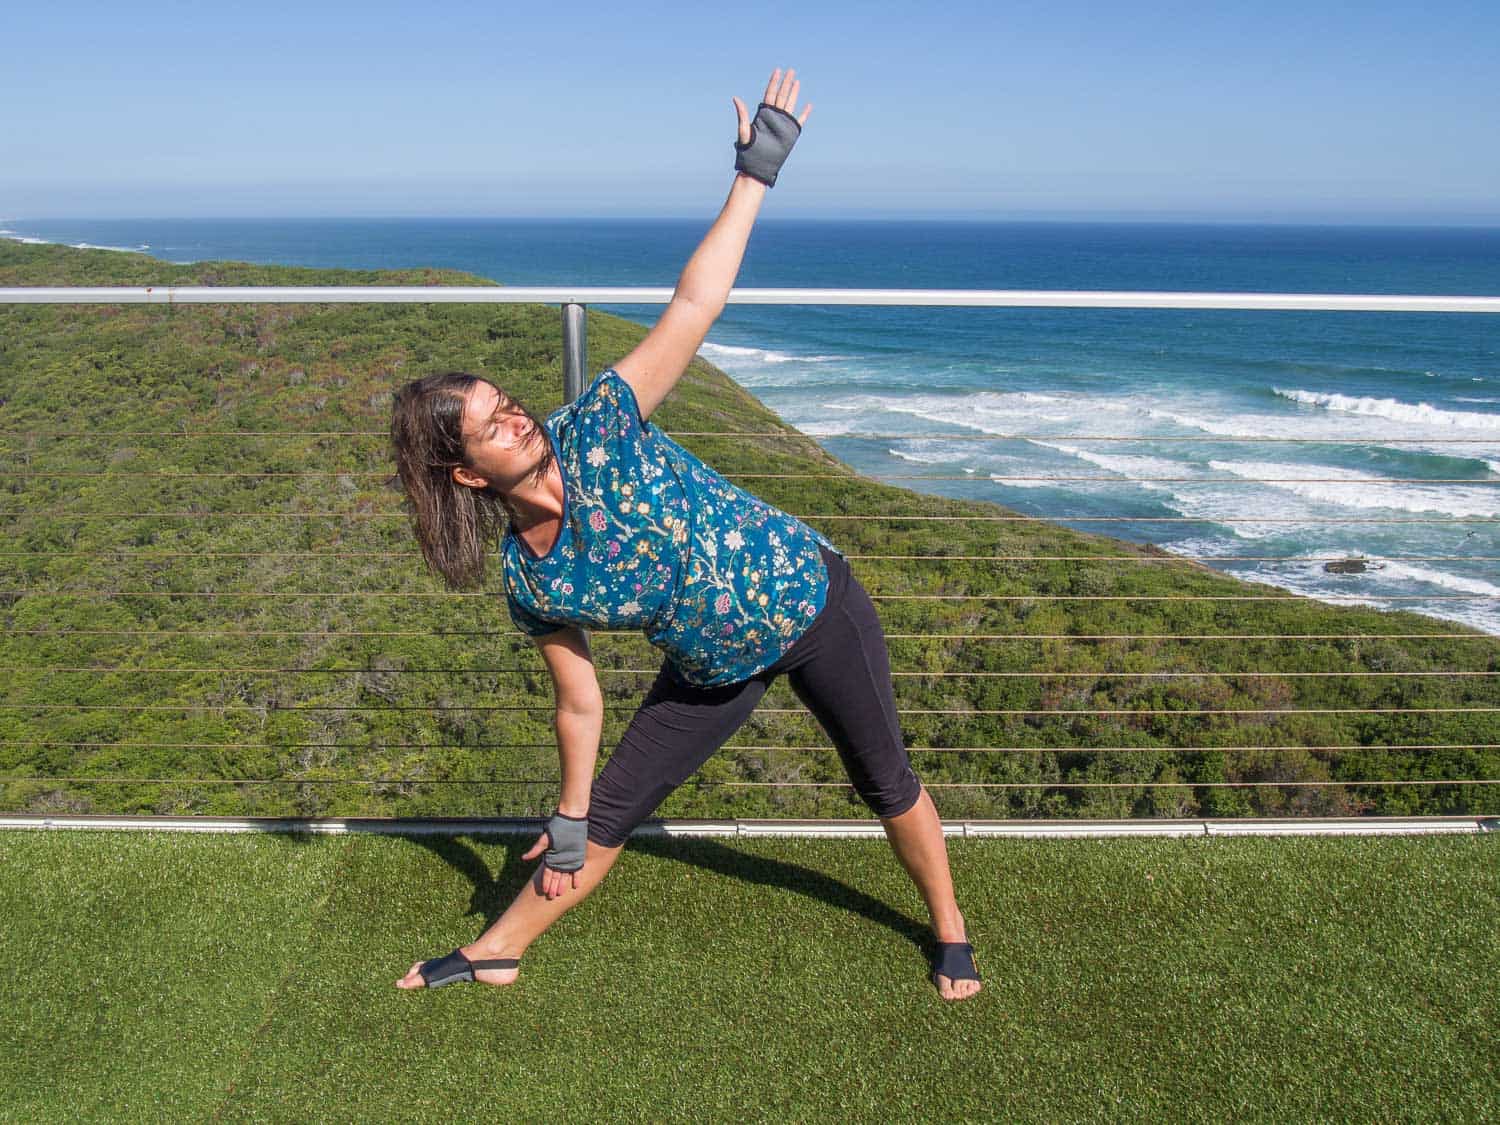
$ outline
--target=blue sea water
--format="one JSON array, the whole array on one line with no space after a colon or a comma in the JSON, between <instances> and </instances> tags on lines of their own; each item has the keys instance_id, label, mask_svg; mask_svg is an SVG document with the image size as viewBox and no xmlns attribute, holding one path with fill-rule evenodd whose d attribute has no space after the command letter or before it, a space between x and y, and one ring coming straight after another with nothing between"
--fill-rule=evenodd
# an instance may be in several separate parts
<instances>
[{"instance_id":1,"label":"blue sea water","mask_svg":"<svg viewBox=\"0 0 1500 1125\"><path fill-rule=\"evenodd\" d=\"M1157 544L1241 576L1302 593L1423 612L1500 632L1500 535L1491 521L1500 515L1500 319L1486 315L1132 310L729 307L702 351L792 423L864 472L933 493L990 500L1089 530ZM764 218L754 234L737 284L744 286L1201 290L1500 295L1500 230L1226 225L786 221ZM4 236L141 251L177 262L221 258L318 267L453 267L517 285L671 285L710 221L704 220L219 220L7 221ZM1355 554L1380 559L1363 575L1329 574L1325 562ZM635 307L609 310L649 324L660 309Z\"/></svg>"}]
</instances>

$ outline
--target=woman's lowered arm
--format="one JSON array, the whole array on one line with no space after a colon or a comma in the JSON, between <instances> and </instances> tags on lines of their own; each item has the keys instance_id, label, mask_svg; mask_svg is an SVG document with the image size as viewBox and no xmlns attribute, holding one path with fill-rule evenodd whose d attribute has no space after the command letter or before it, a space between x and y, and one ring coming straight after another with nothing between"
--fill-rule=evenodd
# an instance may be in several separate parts
<instances>
[{"instance_id":1,"label":"woman's lowered arm","mask_svg":"<svg viewBox=\"0 0 1500 1125\"><path fill-rule=\"evenodd\" d=\"M733 98L739 120L738 171L723 209L683 270L669 305L642 343L615 365L616 372L632 386L643 419L649 417L676 385L724 307L729 292L738 273L749 236L762 203L769 183L774 183L777 170L812 108L806 106L799 119L794 116L800 84L792 70L775 70L753 124L740 98Z\"/></svg>"},{"instance_id":2,"label":"woman's lowered arm","mask_svg":"<svg viewBox=\"0 0 1500 1125\"><path fill-rule=\"evenodd\" d=\"M577 872L583 867L586 850L587 815L603 722L603 701L585 632L569 627L534 639L553 678L555 693L555 721L562 777L558 810L547 822L542 834L521 858L528 860L543 856L544 862L538 873L539 887L550 900L570 886L577 888Z\"/></svg>"}]
</instances>

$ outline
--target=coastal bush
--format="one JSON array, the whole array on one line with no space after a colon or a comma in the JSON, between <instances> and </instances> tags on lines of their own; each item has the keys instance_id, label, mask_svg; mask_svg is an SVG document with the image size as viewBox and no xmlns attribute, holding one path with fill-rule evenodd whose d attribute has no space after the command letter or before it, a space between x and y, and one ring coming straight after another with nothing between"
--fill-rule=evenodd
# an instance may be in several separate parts
<instances>
[{"instance_id":1,"label":"coastal bush","mask_svg":"<svg viewBox=\"0 0 1500 1125\"><path fill-rule=\"evenodd\" d=\"M0 807L13 811L394 815L541 815L554 799L557 771L546 674L532 647L512 632L494 571L481 591L451 594L420 566L384 441L391 391L416 374L454 367L489 374L542 414L562 398L558 311L525 305L308 305L265 306L4 306L0 312L0 473L8 545L1 557ZM656 419L670 432L766 434L682 438L707 462L832 536L874 596L888 633L903 728L919 771L946 817L1226 816L1463 813L1493 809L1492 787L1452 783L1500 778L1494 676L1415 675L1459 669L1500 672L1495 638L1418 615L1284 597L1264 602L1151 602L1162 595L1282 595L1144 546L1036 521L984 522L1006 508L914 493L861 478L700 359ZM663 816L866 816L824 735L781 683L736 739L660 809ZM312 270L228 262L175 265L138 255L0 242L0 285L481 285L485 280L451 271ZM660 657L639 637L598 635L594 647L607 709L604 755L648 685ZM627 353L645 329L590 311L589 348L596 369ZM971 560L993 554L1119 556L1160 562ZM1452 639L1357 639L1348 633L1459 633ZM1226 634L1339 634L1339 639L1231 640Z\"/></svg>"}]
</instances>

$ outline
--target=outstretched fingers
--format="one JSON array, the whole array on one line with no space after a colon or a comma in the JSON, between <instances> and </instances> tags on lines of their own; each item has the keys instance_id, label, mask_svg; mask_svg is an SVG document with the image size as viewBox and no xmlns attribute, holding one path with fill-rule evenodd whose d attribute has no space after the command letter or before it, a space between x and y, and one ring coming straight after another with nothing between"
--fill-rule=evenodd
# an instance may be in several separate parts
<instances>
[{"instance_id":1,"label":"outstretched fingers","mask_svg":"<svg viewBox=\"0 0 1500 1125\"><path fill-rule=\"evenodd\" d=\"M794 109L800 87L800 80L795 80L784 86L776 104L782 109L790 113ZM794 72L789 70L788 77Z\"/></svg>"},{"instance_id":2,"label":"outstretched fingers","mask_svg":"<svg viewBox=\"0 0 1500 1125\"><path fill-rule=\"evenodd\" d=\"M770 104L775 104L775 99L777 95L782 78L782 71L777 67L772 73L768 81L767 87L761 100Z\"/></svg>"},{"instance_id":3,"label":"outstretched fingers","mask_svg":"<svg viewBox=\"0 0 1500 1125\"><path fill-rule=\"evenodd\" d=\"M796 112L796 105L800 92L800 80L796 78L795 68L789 68L784 72L778 68L771 73L762 101L795 116ZM807 106L799 120L799 125L805 121L812 106Z\"/></svg>"},{"instance_id":4,"label":"outstretched fingers","mask_svg":"<svg viewBox=\"0 0 1500 1125\"><path fill-rule=\"evenodd\" d=\"M774 72L768 85L764 101L795 117L799 126L805 125L813 106L809 103L798 116L796 107L800 94L800 79L796 78L795 69L789 68L784 74L779 70Z\"/></svg>"}]
</instances>

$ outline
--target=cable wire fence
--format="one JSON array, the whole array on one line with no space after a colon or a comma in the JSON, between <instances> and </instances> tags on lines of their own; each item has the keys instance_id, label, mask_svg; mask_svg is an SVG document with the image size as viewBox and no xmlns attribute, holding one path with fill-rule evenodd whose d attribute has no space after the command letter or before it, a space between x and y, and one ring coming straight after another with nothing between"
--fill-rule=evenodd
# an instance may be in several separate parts
<instances>
[{"instance_id":1,"label":"cable wire fence","mask_svg":"<svg viewBox=\"0 0 1500 1125\"><path fill-rule=\"evenodd\" d=\"M387 451L391 390L440 363L437 336L536 408L575 398L589 373L585 326L609 361L628 350L640 331L582 306L665 304L669 289L208 286L0 289L15 348L0 350L0 605L6 631L0 673L0 812L60 814L538 816L554 806L559 782L549 679L532 645L510 625L494 572L480 590L448 591L422 567ZM1051 489L1191 485L1236 492L1272 484L1295 496L1326 485L1370 491L1348 513L1263 515L1234 508L1166 516L1088 507L1022 513L974 499L909 491L914 483L975 481L955 472L856 473L698 363L660 414L663 429L727 476L832 537L871 594L886 628L898 714L914 764L945 818L1445 816L1495 811L1500 771L1500 637L1467 623L1500 598L1500 582L1464 578L1441 592L1399 593L1360 584L1385 568L1499 562L1500 475L1437 474L1236 472L992 473L989 482ZM777 685L741 731L657 812L666 817L866 817L826 736L785 686ZM730 301L762 304L1279 310L1495 314L1500 298L1311 294L864 290L735 290ZM1412 540L1342 555L1165 549L1112 533L1204 526L1382 528ZM592 642L606 708L603 757L661 664L640 635L601 633ZM1127 432L1042 433L1020 425L994 433L941 432L949 442L1133 443ZM1151 442L1372 445L1360 436L1152 434ZM1380 502L1395 487L1463 492L1460 514L1403 513ZM1500 447L1496 436L1379 437L1378 446L1470 454ZM44 408L44 372L67 369L66 414ZM1249 582L1225 569L1244 562L1299 581ZM893 434L848 430L839 440L888 442Z\"/></svg>"}]
</instances>

